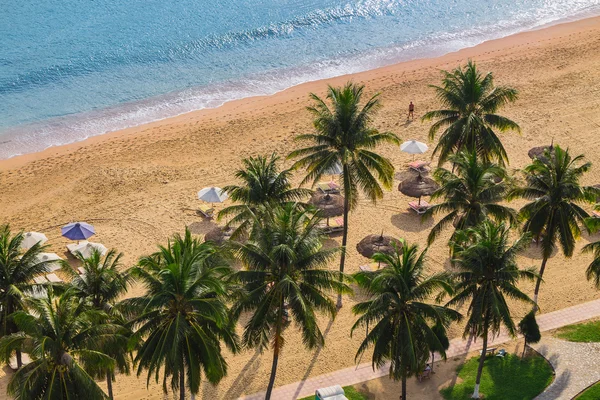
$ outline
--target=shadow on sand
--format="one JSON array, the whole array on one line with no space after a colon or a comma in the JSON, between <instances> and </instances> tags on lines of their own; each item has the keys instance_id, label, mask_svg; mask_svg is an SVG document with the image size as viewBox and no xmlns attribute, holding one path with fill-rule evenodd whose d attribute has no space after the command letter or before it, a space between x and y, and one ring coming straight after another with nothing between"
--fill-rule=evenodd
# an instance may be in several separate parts
<instances>
[{"instance_id":1,"label":"shadow on sand","mask_svg":"<svg viewBox=\"0 0 600 400\"><path fill-rule=\"evenodd\" d=\"M429 218L422 220L421 216L417 214L411 210L406 210L408 211L398 214L396 214L391 217L391 221L394 226L403 231L410 232L421 232L429 229L433 226L434 222L433 218Z\"/></svg>"}]
</instances>

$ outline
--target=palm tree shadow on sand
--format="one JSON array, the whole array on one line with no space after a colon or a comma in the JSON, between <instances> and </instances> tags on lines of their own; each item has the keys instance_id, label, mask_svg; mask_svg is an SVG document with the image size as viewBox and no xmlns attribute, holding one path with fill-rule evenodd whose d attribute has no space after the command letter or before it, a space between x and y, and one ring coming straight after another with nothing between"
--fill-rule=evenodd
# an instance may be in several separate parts
<instances>
[{"instance_id":1,"label":"palm tree shadow on sand","mask_svg":"<svg viewBox=\"0 0 600 400\"><path fill-rule=\"evenodd\" d=\"M543 259L542 250L539 244L535 242L532 241L531 245L522 251L520 254L525 257L537 260L541 260ZM557 247L555 247L552 252L550 256L550 258L554 257L557 253Z\"/></svg>"},{"instance_id":2,"label":"palm tree shadow on sand","mask_svg":"<svg viewBox=\"0 0 600 400\"><path fill-rule=\"evenodd\" d=\"M410 232L420 232L428 230L432 227L434 222L433 218L429 218L422 220L421 216L417 214L411 210L407 210L407 211L400 214L396 214L391 217L391 221L394 226L403 231Z\"/></svg>"},{"instance_id":3,"label":"palm tree shadow on sand","mask_svg":"<svg viewBox=\"0 0 600 400\"><path fill-rule=\"evenodd\" d=\"M297 398L306 380L309 377L320 354L322 347L318 347L313 356L304 375L301 380L302 383L299 385L294 394L293 398ZM324 332L323 333L323 337L326 338L332 326L334 321L330 320Z\"/></svg>"},{"instance_id":4,"label":"palm tree shadow on sand","mask_svg":"<svg viewBox=\"0 0 600 400\"><path fill-rule=\"evenodd\" d=\"M251 383L256 377L261 364L260 359L260 351L256 350L253 355L244 366L241 371L232 383L228 391L224 394L223 399L234 399L239 397L243 394L249 383ZM214 387L209 384L205 384L204 393L202 398L212 398L215 393L210 393Z\"/></svg>"}]
</instances>

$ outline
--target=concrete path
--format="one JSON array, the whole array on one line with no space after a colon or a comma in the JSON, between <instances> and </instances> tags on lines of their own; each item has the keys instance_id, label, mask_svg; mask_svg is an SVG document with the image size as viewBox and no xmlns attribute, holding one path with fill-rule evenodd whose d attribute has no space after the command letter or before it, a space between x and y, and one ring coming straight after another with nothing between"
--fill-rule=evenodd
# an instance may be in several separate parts
<instances>
[{"instance_id":1,"label":"concrete path","mask_svg":"<svg viewBox=\"0 0 600 400\"><path fill-rule=\"evenodd\" d=\"M344 386L353 385L361 382L386 376L389 369L388 364L374 371L369 362L355 366L350 367L275 388L272 394L272 400L292 400L314 394L316 389L338 384ZM541 331L546 331L600 316L600 299L548 313L538 315L537 320ZM560 358L558 354L559 348L557 344L555 357L562 372L557 372L557 378L553 386L557 386L555 390L567 393L566 388L571 386L570 381L575 382L575 374L571 377L568 373L570 362L565 358L564 364L560 366ZM480 349L480 342L475 342L470 339L466 340L458 338L452 340L447 354L448 358L466 354L471 351ZM512 340L507 334L502 334L491 342L490 347ZM264 392L239 397L240 400L264 400ZM564 397L543 397L539 396L538 399L556 399ZM586 385L574 392L577 393L583 389ZM590 362L595 357L588 357ZM573 387L581 385L573 383ZM543 341L542 345L549 342ZM549 351L554 351L548 346ZM562 386L566 389L558 389ZM594 368L600 371L599 367Z\"/></svg>"},{"instance_id":2,"label":"concrete path","mask_svg":"<svg viewBox=\"0 0 600 400\"><path fill-rule=\"evenodd\" d=\"M553 383L541 395L537 396L535 400L570 400L580 392L592 384L600 380L600 343L575 343L550 337L542 339L538 344L532 346L550 362L555 370L556 375Z\"/></svg>"}]
</instances>

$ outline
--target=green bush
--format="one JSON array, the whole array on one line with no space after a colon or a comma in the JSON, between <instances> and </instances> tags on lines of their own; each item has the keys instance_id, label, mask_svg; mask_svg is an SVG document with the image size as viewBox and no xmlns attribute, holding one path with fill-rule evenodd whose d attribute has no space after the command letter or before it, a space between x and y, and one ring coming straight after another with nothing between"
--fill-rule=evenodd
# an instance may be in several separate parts
<instances>
[{"instance_id":1,"label":"green bush","mask_svg":"<svg viewBox=\"0 0 600 400\"><path fill-rule=\"evenodd\" d=\"M484 395L486 400L527 400L532 399L540 393L553 381L553 369L543 357L536 355L522 359L516 355L508 354L504 358L489 356L485 362L480 385L480 393ZM473 392L476 377L479 358L475 356L457 369L458 376L462 379L461 383L441 390L440 392L446 400L462 400L470 398Z\"/></svg>"},{"instance_id":2,"label":"green bush","mask_svg":"<svg viewBox=\"0 0 600 400\"><path fill-rule=\"evenodd\" d=\"M600 321L594 321L590 322L577 324L565 326L557 331L556 336L563 339L573 342L600 342Z\"/></svg>"}]
</instances>

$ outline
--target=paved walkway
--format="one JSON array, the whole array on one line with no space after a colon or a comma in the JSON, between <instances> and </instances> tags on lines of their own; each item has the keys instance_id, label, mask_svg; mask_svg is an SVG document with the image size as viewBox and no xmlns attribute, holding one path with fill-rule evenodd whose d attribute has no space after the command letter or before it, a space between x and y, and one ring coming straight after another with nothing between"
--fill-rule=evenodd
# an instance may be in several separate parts
<instances>
[{"instance_id":1,"label":"paved walkway","mask_svg":"<svg viewBox=\"0 0 600 400\"><path fill-rule=\"evenodd\" d=\"M389 366L385 365L380 369L373 371L369 362L359 365L335 371L331 373L313 377L304 381L296 382L275 388L272 394L272 400L292 400L314 394L316 389L338 384L342 386L353 385L365 381L382 377L388 374ZM538 315L537 321L541 331L546 331L600 316L600 299L559 310L554 312ZM472 351L480 349L480 342L475 342L470 339L466 340L458 338L451 340L447 354L448 358L465 354ZM562 386L567 386L572 379L568 377L566 369L571 368L565 358L564 365L559 365L566 370L561 374L557 373L557 382L551 386L558 386L562 382ZM490 347L512 340L507 334L502 334L490 342ZM265 392L262 392L240 397L239 400L260 400L264 399ZM558 397L544 397L543 399L554 399Z\"/></svg>"},{"instance_id":2,"label":"paved walkway","mask_svg":"<svg viewBox=\"0 0 600 400\"><path fill-rule=\"evenodd\" d=\"M550 362L555 370L556 375L553 383L541 395L537 396L535 400L569 400L586 388L600 379L600 361L597 356L600 354L600 343L575 343L561 340L550 337L544 338L537 344L532 346Z\"/></svg>"}]
</instances>

